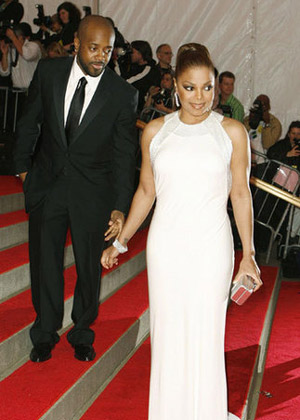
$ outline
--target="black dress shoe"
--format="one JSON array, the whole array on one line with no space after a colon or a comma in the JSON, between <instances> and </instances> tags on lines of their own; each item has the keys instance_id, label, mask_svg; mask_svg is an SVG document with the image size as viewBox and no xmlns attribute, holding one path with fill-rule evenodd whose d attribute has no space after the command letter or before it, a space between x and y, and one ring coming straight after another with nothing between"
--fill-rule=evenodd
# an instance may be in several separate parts
<instances>
[{"instance_id":1,"label":"black dress shoe","mask_svg":"<svg viewBox=\"0 0 300 420\"><path fill-rule=\"evenodd\" d=\"M43 343L35 345L31 351L30 356L30 360L33 362L43 362L50 359L52 356L51 352L52 348L52 346L50 344L46 343Z\"/></svg>"},{"instance_id":2,"label":"black dress shoe","mask_svg":"<svg viewBox=\"0 0 300 420\"><path fill-rule=\"evenodd\" d=\"M92 345L79 344L74 346L75 350L74 357L79 360L82 361L91 361L95 359L96 353Z\"/></svg>"}]
</instances>

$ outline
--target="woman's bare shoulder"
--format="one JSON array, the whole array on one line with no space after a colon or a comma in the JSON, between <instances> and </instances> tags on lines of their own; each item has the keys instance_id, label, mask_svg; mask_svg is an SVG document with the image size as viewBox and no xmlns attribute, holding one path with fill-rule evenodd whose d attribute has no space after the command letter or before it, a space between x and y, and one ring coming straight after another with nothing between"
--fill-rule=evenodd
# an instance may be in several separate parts
<instances>
[{"instance_id":1,"label":"woman's bare shoulder","mask_svg":"<svg viewBox=\"0 0 300 420\"><path fill-rule=\"evenodd\" d=\"M230 118L224 117L222 121L222 125L224 129L231 138L231 134L232 135L235 137L237 135L243 135L247 134L247 131L245 126L239 121L235 120L232 118Z\"/></svg>"},{"instance_id":2,"label":"woman's bare shoulder","mask_svg":"<svg viewBox=\"0 0 300 420\"><path fill-rule=\"evenodd\" d=\"M149 122L144 129L144 133L148 136L153 137L156 135L163 125L164 123L164 117L159 117Z\"/></svg>"},{"instance_id":3,"label":"woman's bare shoulder","mask_svg":"<svg viewBox=\"0 0 300 420\"><path fill-rule=\"evenodd\" d=\"M237 141L243 138L247 140L247 131L244 125L240 122L234 119L226 117L224 117L222 121L222 125L224 129L233 142Z\"/></svg>"},{"instance_id":4,"label":"woman's bare shoulder","mask_svg":"<svg viewBox=\"0 0 300 420\"><path fill-rule=\"evenodd\" d=\"M162 127L164 123L164 117L160 117L160 118L155 119L148 123L144 128L141 143L142 141L142 146L144 146L148 147L150 144L153 138L159 131Z\"/></svg>"}]
</instances>

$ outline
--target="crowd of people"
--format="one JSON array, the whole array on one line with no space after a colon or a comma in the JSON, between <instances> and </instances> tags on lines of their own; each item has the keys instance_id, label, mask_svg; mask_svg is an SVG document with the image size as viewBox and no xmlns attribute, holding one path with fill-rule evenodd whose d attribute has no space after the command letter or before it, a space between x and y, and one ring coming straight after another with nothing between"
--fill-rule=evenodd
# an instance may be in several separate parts
<instances>
[{"instance_id":1,"label":"crowd of people","mask_svg":"<svg viewBox=\"0 0 300 420\"><path fill-rule=\"evenodd\" d=\"M51 58L74 55L74 37L81 19L81 12L76 5L70 2L64 2L58 6L56 13L51 16L44 16L43 10L39 10L39 19L34 20L39 26L39 30L33 34L31 24L24 22L20 23L23 16L23 7L18 0L2 0L0 4L0 22L5 31L0 38L1 59L0 64L0 86L11 86L24 90L28 89L39 60L46 57ZM144 40L135 40L129 43L115 26L114 22L110 20L115 29L116 37L113 53L108 66L139 91L138 111L141 118L146 122L161 115L170 113L176 109L174 98L174 70L172 63L173 52L171 46L165 42L156 48L156 62L150 44ZM255 100L246 118L243 104L234 95L235 74L230 71L224 71L220 73L215 68L215 95L213 107L215 111L244 123L250 138L252 150L252 167L255 174L264 159L254 152L266 154L272 159L283 160L299 170L300 166L300 148L298 148L298 137L290 133L296 129L300 122L293 121L284 139L280 141L282 128L279 120L270 112L271 106L269 97L261 93ZM5 24L9 21L14 22L13 26ZM23 104L21 96L19 107Z\"/></svg>"}]
</instances>

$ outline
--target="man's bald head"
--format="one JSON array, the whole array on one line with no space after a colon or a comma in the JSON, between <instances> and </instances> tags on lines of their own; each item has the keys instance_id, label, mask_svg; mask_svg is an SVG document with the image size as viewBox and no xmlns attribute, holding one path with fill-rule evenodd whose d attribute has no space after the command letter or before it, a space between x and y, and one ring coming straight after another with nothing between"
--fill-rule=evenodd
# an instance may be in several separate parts
<instances>
[{"instance_id":1,"label":"man's bald head","mask_svg":"<svg viewBox=\"0 0 300 420\"><path fill-rule=\"evenodd\" d=\"M74 41L75 49L77 53L77 62L85 74L95 77L100 75L109 61L112 53L115 39L115 32L111 22L102 16L88 15L81 21Z\"/></svg>"},{"instance_id":2,"label":"man's bald head","mask_svg":"<svg viewBox=\"0 0 300 420\"><path fill-rule=\"evenodd\" d=\"M85 17L80 21L80 22L77 33L77 36L80 40L85 37L88 32L95 29L96 28L100 28L104 30L110 31L113 35L115 33L114 28L111 22L107 19L102 16L96 15L89 15Z\"/></svg>"}]
</instances>

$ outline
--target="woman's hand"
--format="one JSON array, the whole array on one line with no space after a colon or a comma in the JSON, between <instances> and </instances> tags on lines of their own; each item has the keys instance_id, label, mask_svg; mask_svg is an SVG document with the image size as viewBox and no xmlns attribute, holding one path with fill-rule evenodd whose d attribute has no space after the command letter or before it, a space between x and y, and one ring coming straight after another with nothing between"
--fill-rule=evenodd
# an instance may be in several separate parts
<instances>
[{"instance_id":1,"label":"woman's hand","mask_svg":"<svg viewBox=\"0 0 300 420\"><path fill-rule=\"evenodd\" d=\"M237 274L234 280L233 279L233 283L236 283L242 276L246 275L250 276L253 280L255 284L254 292L255 292L261 287L263 283L261 279L260 278L260 270L256 262L254 257L250 256L252 257L243 257L240 263L239 269Z\"/></svg>"},{"instance_id":2,"label":"woman's hand","mask_svg":"<svg viewBox=\"0 0 300 420\"><path fill-rule=\"evenodd\" d=\"M118 265L118 258L117 258L119 254L118 250L113 246L111 246L109 247L103 251L101 259L101 263L104 268L109 269L113 267L113 265Z\"/></svg>"}]
</instances>

